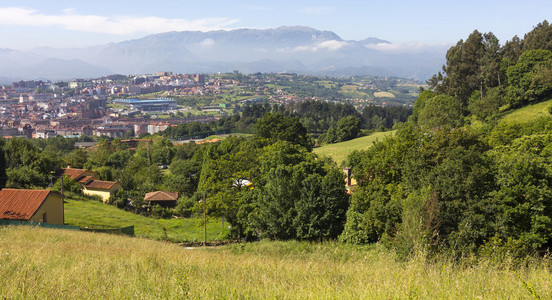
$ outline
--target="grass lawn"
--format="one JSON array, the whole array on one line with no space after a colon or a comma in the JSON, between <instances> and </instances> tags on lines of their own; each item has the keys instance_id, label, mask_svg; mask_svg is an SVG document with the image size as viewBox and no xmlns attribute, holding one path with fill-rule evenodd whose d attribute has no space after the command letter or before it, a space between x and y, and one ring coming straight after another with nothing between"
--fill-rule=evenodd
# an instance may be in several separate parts
<instances>
[{"instance_id":1,"label":"grass lawn","mask_svg":"<svg viewBox=\"0 0 552 300\"><path fill-rule=\"evenodd\" d=\"M212 135L205 138L204 139L204 140L221 139L221 140L226 138L230 136L241 137L249 137L253 135L254 134L240 133L229 133L231 134L216 135Z\"/></svg>"},{"instance_id":2,"label":"grass lawn","mask_svg":"<svg viewBox=\"0 0 552 300\"><path fill-rule=\"evenodd\" d=\"M394 134L396 131L388 131L386 132L377 132L372 134L368 136L362 137L348 141L339 143L325 145L314 149L313 152L321 156L329 156L340 166L347 158L348 154L355 150L364 150L370 147L374 141L383 139Z\"/></svg>"},{"instance_id":3,"label":"grass lawn","mask_svg":"<svg viewBox=\"0 0 552 300\"><path fill-rule=\"evenodd\" d=\"M296 242L262 242L219 247L186 249L175 244L107 234L38 228L23 226L19 227L0 227L0 294L7 299L552 299L550 258L529 260L517 267L510 262L485 259L470 263L456 262L444 257L429 261L418 255L408 262L398 262L393 252L379 245L353 246L332 242L318 243Z\"/></svg>"},{"instance_id":4,"label":"grass lawn","mask_svg":"<svg viewBox=\"0 0 552 300\"><path fill-rule=\"evenodd\" d=\"M144 237L153 239L177 241L203 241L203 223L201 218L165 219L156 219L134 214L94 200L74 200L66 198L65 209L65 224L83 227L96 228L115 227L119 228L134 225L136 236ZM220 220L212 220L208 221L207 232L207 241L223 240L229 230L226 228L222 228ZM166 228L166 237L163 229Z\"/></svg>"},{"instance_id":5,"label":"grass lawn","mask_svg":"<svg viewBox=\"0 0 552 300\"><path fill-rule=\"evenodd\" d=\"M552 116L548 111L548 107L552 105L552 100L546 101L527 106L522 108L504 113L504 115L499 122L508 123L516 122L520 123L524 123L533 121L542 117L550 117Z\"/></svg>"}]
</instances>

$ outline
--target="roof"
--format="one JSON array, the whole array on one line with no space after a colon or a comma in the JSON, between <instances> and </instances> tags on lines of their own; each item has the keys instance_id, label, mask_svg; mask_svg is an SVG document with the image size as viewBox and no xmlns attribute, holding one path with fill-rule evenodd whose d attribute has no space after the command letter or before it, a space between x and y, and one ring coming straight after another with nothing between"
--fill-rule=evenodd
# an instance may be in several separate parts
<instances>
[{"instance_id":1,"label":"roof","mask_svg":"<svg viewBox=\"0 0 552 300\"><path fill-rule=\"evenodd\" d=\"M60 171L59 169L56 175L66 175L71 178L71 179L76 180L80 177L86 172L92 172L85 169L64 168L63 168Z\"/></svg>"},{"instance_id":2,"label":"roof","mask_svg":"<svg viewBox=\"0 0 552 300\"><path fill-rule=\"evenodd\" d=\"M100 189L109 190L119 183L110 181L93 180L87 184L84 184L84 187L88 189L92 188L93 189Z\"/></svg>"},{"instance_id":3,"label":"roof","mask_svg":"<svg viewBox=\"0 0 552 300\"><path fill-rule=\"evenodd\" d=\"M56 193L49 190L40 190L14 189L5 188L0 191L0 219L25 220L29 220L39 208L47 197L52 193Z\"/></svg>"},{"instance_id":4,"label":"roof","mask_svg":"<svg viewBox=\"0 0 552 300\"><path fill-rule=\"evenodd\" d=\"M77 181L80 182L78 183L85 184L87 183L91 180L96 180L98 179L92 176L86 176Z\"/></svg>"},{"instance_id":5,"label":"roof","mask_svg":"<svg viewBox=\"0 0 552 300\"><path fill-rule=\"evenodd\" d=\"M178 193L176 192L156 191L154 192L146 193L144 200L147 201L176 201L178 198Z\"/></svg>"}]
</instances>

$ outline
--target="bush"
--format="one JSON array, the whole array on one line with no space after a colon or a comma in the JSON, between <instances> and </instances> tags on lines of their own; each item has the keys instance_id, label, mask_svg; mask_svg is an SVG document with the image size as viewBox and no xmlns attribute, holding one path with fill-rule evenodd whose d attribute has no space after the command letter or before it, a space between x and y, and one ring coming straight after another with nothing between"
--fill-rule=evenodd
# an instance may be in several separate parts
<instances>
[{"instance_id":1,"label":"bush","mask_svg":"<svg viewBox=\"0 0 552 300\"><path fill-rule=\"evenodd\" d=\"M158 205L153 205L150 209L150 216L157 218L167 219L171 217L172 216L171 209L167 208L164 208Z\"/></svg>"},{"instance_id":2,"label":"bush","mask_svg":"<svg viewBox=\"0 0 552 300\"><path fill-rule=\"evenodd\" d=\"M63 175L63 178L59 178L55 183L52 189L52 190L59 191L61 192L62 188L62 184L63 186L63 191L66 192L76 193L75 194L81 193L82 187L81 183L76 182L72 179L66 175Z\"/></svg>"},{"instance_id":3,"label":"bush","mask_svg":"<svg viewBox=\"0 0 552 300\"><path fill-rule=\"evenodd\" d=\"M177 204L173 211L173 214L180 217L185 217L187 218L192 216L192 213L195 202L193 199L186 197L182 197L178 199Z\"/></svg>"}]
</instances>

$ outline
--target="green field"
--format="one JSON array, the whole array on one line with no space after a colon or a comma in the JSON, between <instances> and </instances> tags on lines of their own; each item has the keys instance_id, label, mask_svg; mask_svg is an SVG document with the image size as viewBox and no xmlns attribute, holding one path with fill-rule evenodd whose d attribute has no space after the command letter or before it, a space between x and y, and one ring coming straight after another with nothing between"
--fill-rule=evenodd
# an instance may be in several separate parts
<instances>
[{"instance_id":1,"label":"green field","mask_svg":"<svg viewBox=\"0 0 552 300\"><path fill-rule=\"evenodd\" d=\"M175 219L156 219L134 214L100 202L95 200L74 200L65 198L65 224L93 228L102 228L109 227L114 228L126 227L131 225L135 225L135 236L161 240L167 240L180 242L185 241L203 241L203 224L202 219L189 218ZM207 231L207 237L208 241L221 240L225 239L228 229L223 227L220 221L212 220L208 222Z\"/></svg>"},{"instance_id":2,"label":"green field","mask_svg":"<svg viewBox=\"0 0 552 300\"><path fill-rule=\"evenodd\" d=\"M552 105L552 99L547 101L542 102L535 104L526 106L520 109L515 110L511 111L505 112L500 121L500 122L509 123L516 122L521 123L525 123L533 121L542 117L550 117L551 115L547 109Z\"/></svg>"},{"instance_id":3,"label":"green field","mask_svg":"<svg viewBox=\"0 0 552 300\"><path fill-rule=\"evenodd\" d=\"M186 248L173 244L137 238L97 233L37 228L23 226L19 227L0 227L0 295L7 299L308 299L552 299L551 263L549 258L529 260L520 267L510 262L490 259L481 259L474 263L453 262L446 258L438 258L429 262L419 255L407 262L398 262L393 252L379 245L353 246L330 242L320 243L294 242L264 242L241 244L212 248Z\"/></svg>"},{"instance_id":4,"label":"green field","mask_svg":"<svg viewBox=\"0 0 552 300\"><path fill-rule=\"evenodd\" d=\"M375 141L380 140L393 135L396 131L388 131L386 132L377 132L372 134L368 136L362 137L348 141L339 143L324 145L315 149L312 151L320 156L328 156L332 158L340 166L347 158L348 154L355 150L364 150L370 147Z\"/></svg>"}]
</instances>

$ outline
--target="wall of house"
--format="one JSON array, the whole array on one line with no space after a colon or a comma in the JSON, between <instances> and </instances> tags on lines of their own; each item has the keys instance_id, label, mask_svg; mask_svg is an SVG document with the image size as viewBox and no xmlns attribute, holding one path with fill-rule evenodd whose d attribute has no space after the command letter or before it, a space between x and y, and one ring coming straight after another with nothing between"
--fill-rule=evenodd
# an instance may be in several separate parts
<instances>
[{"instance_id":1,"label":"wall of house","mask_svg":"<svg viewBox=\"0 0 552 300\"><path fill-rule=\"evenodd\" d=\"M64 213L63 198L58 195L50 194L39 208L31 218L30 221L37 222L43 222L43 217L46 212L46 219L47 217L46 223L60 225L64 225Z\"/></svg>"},{"instance_id":2,"label":"wall of house","mask_svg":"<svg viewBox=\"0 0 552 300\"><path fill-rule=\"evenodd\" d=\"M84 188L82 192L86 195L93 196L95 195L100 196L103 202L106 203L109 199L111 195L111 191L101 190L90 189Z\"/></svg>"}]
</instances>

